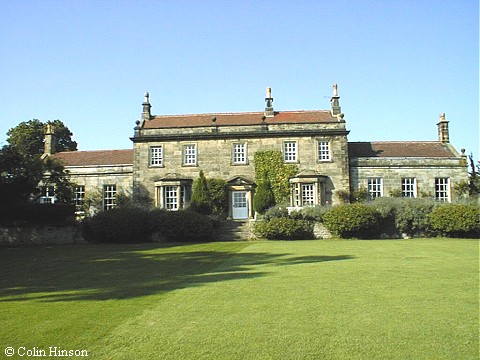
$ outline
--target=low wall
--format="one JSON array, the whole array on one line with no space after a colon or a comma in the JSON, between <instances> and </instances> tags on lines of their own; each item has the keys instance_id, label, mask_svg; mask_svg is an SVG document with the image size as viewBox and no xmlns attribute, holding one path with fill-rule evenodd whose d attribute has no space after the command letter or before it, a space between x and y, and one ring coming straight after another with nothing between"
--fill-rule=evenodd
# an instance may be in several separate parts
<instances>
[{"instance_id":1,"label":"low wall","mask_svg":"<svg viewBox=\"0 0 480 360\"><path fill-rule=\"evenodd\" d=\"M79 228L76 226L63 226L61 227L45 226L43 227L0 227L0 246L25 245L37 245L60 244L64 245L69 244L86 243L86 242L81 235Z\"/></svg>"}]
</instances>

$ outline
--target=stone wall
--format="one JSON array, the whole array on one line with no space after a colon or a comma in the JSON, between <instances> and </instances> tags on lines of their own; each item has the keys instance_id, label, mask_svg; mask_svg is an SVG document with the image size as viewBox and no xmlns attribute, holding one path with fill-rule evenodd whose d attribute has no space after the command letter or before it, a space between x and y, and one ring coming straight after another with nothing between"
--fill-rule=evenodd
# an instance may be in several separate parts
<instances>
[{"instance_id":1,"label":"stone wall","mask_svg":"<svg viewBox=\"0 0 480 360\"><path fill-rule=\"evenodd\" d=\"M66 226L60 227L47 226L43 227L0 227L0 246L32 245L47 245L54 244L61 245L86 243L81 234L77 226Z\"/></svg>"}]
</instances>

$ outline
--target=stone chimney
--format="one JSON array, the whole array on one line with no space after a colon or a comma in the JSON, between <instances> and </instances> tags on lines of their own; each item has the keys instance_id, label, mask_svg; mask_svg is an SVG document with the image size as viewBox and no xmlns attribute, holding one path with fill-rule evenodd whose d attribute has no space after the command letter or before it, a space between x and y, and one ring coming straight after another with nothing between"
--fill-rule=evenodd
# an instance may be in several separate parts
<instances>
[{"instance_id":1,"label":"stone chimney","mask_svg":"<svg viewBox=\"0 0 480 360\"><path fill-rule=\"evenodd\" d=\"M143 107L142 116L142 121L144 122L150 120L151 116L151 105L149 101L149 93L147 92L145 92L144 98L144 102L142 103Z\"/></svg>"},{"instance_id":2,"label":"stone chimney","mask_svg":"<svg viewBox=\"0 0 480 360\"><path fill-rule=\"evenodd\" d=\"M47 124L46 127L45 131L44 146L44 154L49 155L51 155L55 153L55 142L56 144L55 130L54 126L50 124Z\"/></svg>"},{"instance_id":3,"label":"stone chimney","mask_svg":"<svg viewBox=\"0 0 480 360\"><path fill-rule=\"evenodd\" d=\"M444 143L449 143L449 129L448 125L449 121L446 120L445 113L443 113L439 115L440 120L437 124L438 130L438 138L439 142Z\"/></svg>"},{"instance_id":4,"label":"stone chimney","mask_svg":"<svg viewBox=\"0 0 480 360\"><path fill-rule=\"evenodd\" d=\"M264 113L265 117L272 117L274 116L273 99L271 93L271 88L269 87L267 87L266 92L265 102L266 102L265 112Z\"/></svg>"},{"instance_id":5,"label":"stone chimney","mask_svg":"<svg viewBox=\"0 0 480 360\"><path fill-rule=\"evenodd\" d=\"M333 94L331 100L331 112L333 116L335 116L341 114L341 108L339 102L340 96L339 98L338 92L338 88L337 84L334 84L333 87Z\"/></svg>"}]
</instances>

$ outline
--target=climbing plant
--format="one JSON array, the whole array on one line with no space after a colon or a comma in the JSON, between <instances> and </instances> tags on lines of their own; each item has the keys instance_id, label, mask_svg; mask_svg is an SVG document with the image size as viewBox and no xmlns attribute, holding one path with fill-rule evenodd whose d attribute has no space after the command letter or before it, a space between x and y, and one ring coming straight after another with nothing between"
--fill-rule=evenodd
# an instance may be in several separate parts
<instances>
[{"instance_id":1,"label":"climbing plant","mask_svg":"<svg viewBox=\"0 0 480 360\"><path fill-rule=\"evenodd\" d=\"M269 180L275 199L275 204L280 204L288 202L290 192L289 179L298 173L298 166L295 164L285 164L283 158L282 152L274 150L268 150L264 151L257 151L254 155L255 177L257 183L260 183L265 176Z\"/></svg>"}]
</instances>

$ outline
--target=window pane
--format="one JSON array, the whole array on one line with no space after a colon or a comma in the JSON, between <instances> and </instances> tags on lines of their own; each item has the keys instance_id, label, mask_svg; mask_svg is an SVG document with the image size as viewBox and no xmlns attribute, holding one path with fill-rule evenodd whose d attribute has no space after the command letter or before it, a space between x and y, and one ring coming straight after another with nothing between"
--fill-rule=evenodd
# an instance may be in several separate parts
<instances>
[{"instance_id":1,"label":"window pane","mask_svg":"<svg viewBox=\"0 0 480 360\"><path fill-rule=\"evenodd\" d=\"M287 162L293 162L297 161L297 142L295 141L285 141L284 144L284 161Z\"/></svg>"},{"instance_id":2,"label":"window pane","mask_svg":"<svg viewBox=\"0 0 480 360\"><path fill-rule=\"evenodd\" d=\"M116 199L116 185L105 185L104 188L104 210L109 210L115 207L116 203L115 201Z\"/></svg>"},{"instance_id":3,"label":"window pane","mask_svg":"<svg viewBox=\"0 0 480 360\"><path fill-rule=\"evenodd\" d=\"M318 144L318 160L321 161L329 161L331 160L330 149L330 145L328 141L319 141Z\"/></svg>"},{"instance_id":4,"label":"window pane","mask_svg":"<svg viewBox=\"0 0 480 360\"><path fill-rule=\"evenodd\" d=\"M74 198L74 205L75 205L77 209L79 209L84 205L85 195L85 187L83 186L77 186L75 187Z\"/></svg>"},{"instance_id":5,"label":"window pane","mask_svg":"<svg viewBox=\"0 0 480 360\"><path fill-rule=\"evenodd\" d=\"M154 166L157 165L163 165L163 148L162 146L158 146L156 147L151 147L150 150L150 165Z\"/></svg>"},{"instance_id":6,"label":"window pane","mask_svg":"<svg viewBox=\"0 0 480 360\"><path fill-rule=\"evenodd\" d=\"M302 204L303 206L308 205L314 205L315 203L314 188L314 184L302 184Z\"/></svg>"},{"instance_id":7,"label":"window pane","mask_svg":"<svg viewBox=\"0 0 480 360\"><path fill-rule=\"evenodd\" d=\"M450 200L450 189L449 178L436 178L435 181L435 198L440 201L445 202L449 202Z\"/></svg>"},{"instance_id":8,"label":"window pane","mask_svg":"<svg viewBox=\"0 0 480 360\"><path fill-rule=\"evenodd\" d=\"M242 164L246 163L246 147L244 143L240 143L242 144L233 144L233 163L238 164Z\"/></svg>"},{"instance_id":9,"label":"window pane","mask_svg":"<svg viewBox=\"0 0 480 360\"><path fill-rule=\"evenodd\" d=\"M402 181L402 197L409 197L413 198L416 197L416 178L403 178Z\"/></svg>"},{"instance_id":10,"label":"window pane","mask_svg":"<svg viewBox=\"0 0 480 360\"><path fill-rule=\"evenodd\" d=\"M368 187L369 197L372 199L378 197L382 197L383 193L382 178L371 178L369 179L368 180Z\"/></svg>"},{"instance_id":11,"label":"window pane","mask_svg":"<svg viewBox=\"0 0 480 360\"><path fill-rule=\"evenodd\" d=\"M184 148L184 165L196 165L196 145L192 144L190 145L185 145Z\"/></svg>"}]
</instances>

